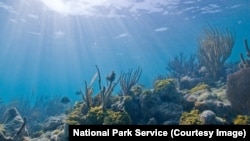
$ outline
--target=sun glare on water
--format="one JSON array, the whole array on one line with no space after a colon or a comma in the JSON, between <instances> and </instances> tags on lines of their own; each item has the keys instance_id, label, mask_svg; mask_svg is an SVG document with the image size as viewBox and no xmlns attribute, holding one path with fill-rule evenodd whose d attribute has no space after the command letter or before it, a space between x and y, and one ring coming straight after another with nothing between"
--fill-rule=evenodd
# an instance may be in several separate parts
<instances>
[{"instance_id":1,"label":"sun glare on water","mask_svg":"<svg viewBox=\"0 0 250 141\"><path fill-rule=\"evenodd\" d=\"M41 0L46 6L52 10L56 11L60 13L67 13L68 11L67 4L66 6L66 1L64 0L52 0L54 1L48 0Z\"/></svg>"},{"instance_id":2,"label":"sun glare on water","mask_svg":"<svg viewBox=\"0 0 250 141\"><path fill-rule=\"evenodd\" d=\"M74 15L78 14L82 14L92 12L94 11L94 8L92 7L99 6L104 6L107 1L108 0L41 0L41 2L51 10L58 12L58 13L66 15L70 14Z\"/></svg>"}]
</instances>

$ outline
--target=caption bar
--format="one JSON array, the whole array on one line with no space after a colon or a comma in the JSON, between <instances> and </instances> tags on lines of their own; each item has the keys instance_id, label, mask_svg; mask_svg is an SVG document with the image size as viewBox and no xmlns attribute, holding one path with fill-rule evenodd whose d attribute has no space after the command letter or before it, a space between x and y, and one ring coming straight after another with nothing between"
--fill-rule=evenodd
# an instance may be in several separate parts
<instances>
[{"instance_id":1,"label":"caption bar","mask_svg":"<svg viewBox=\"0 0 250 141\"><path fill-rule=\"evenodd\" d=\"M147 136L154 137L166 137L170 139L179 138L193 137L202 138L208 138L210 139L215 138L219 138L224 137L222 138L243 139L249 139L250 125L219 125L221 126L213 125L207 125L195 126L189 125L185 126L181 125L162 125L158 126L154 125L120 125L122 126L114 125L69 125L69 137L71 141L81 138L88 137L149 137Z\"/></svg>"}]
</instances>

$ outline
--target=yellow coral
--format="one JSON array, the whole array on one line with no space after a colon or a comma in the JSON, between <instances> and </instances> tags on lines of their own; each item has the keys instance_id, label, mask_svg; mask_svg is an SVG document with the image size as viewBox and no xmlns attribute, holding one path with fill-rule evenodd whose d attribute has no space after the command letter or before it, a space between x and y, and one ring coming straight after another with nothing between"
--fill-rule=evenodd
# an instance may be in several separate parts
<instances>
[{"instance_id":1,"label":"yellow coral","mask_svg":"<svg viewBox=\"0 0 250 141\"><path fill-rule=\"evenodd\" d=\"M74 110L68 115L66 119L66 123L70 124L71 125L79 125L83 123L84 121L84 115L82 113L83 104L81 103L82 104L77 104Z\"/></svg>"},{"instance_id":2,"label":"yellow coral","mask_svg":"<svg viewBox=\"0 0 250 141\"><path fill-rule=\"evenodd\" d=\"M122 125L131 124L132 122L130 117L126 111L121 111L117 112L110 110L108 110L107 113L108 113L106 117L104 119L104 123L102 124L107 125Z\"/></svg>"},{"instance_id":3,"label":"yellow coral","mask_svg":"<svg viewBox=\"0 0 250 141\"><path fill-rule=\"evenodd\" d=\"M182 113L179 123L181 125L202 125L202 123L199 116L199 111L197 110L191 110L190 112L186 112Z\"/></svg>"},{"instance_id":4,"label":"yellow coral","mask_svg":"<svg viewBox=\"0 0 250 141\"><path fill-rule=\"evenodd\" d=\"M236 125L249 125L250 123L250 116L244 115L236 115L238 116L234 119L233 123Z\"/></svg>"},{"instance_id":5,"label":"yellow coral","mask_svg":"<svg viewBox=\"0 0 250 141\"><path fill-rule=\"evenodd\" d=\"M105 111L103 111L102 107L98 107L100 106L96 107L91 107L89 111L86 116L86 120L87 120L89 124L103 124L104 117L106 116L107 112Z\"/></svg>"},{"instance_id":6,"label":"yellow coral","mask_svg":"<svg viewBox=\"0 0 250 141\"><path fill-rule=\"evenodd\" d=\"M210 87L206 84L204 83L200 83L198 84L190 90L190 93L192 93L202 90L206 90L211 91Z\"/></svg>"},{"instance_id":7,"label":"yellow coral","mask_svg":"<svg viewBox=\"0 0 250 141\"><path fill-rule=\"evenodd\" d=\"M174 79L165 79L161 80L156 80L154 84L154 91L157 93L161 91L162 91L166 90L170 88L171 90L171 88L175 88L175 83Z\"/></svg>"}]
</instances>

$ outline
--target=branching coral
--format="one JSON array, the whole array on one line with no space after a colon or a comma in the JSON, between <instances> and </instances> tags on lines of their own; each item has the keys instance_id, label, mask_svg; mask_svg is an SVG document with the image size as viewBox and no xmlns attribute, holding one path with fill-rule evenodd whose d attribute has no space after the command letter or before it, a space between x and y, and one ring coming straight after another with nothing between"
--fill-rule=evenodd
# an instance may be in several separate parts
<instances>
[{"instance_id":1,"label":"branching coral","mask_svg":"<svg viewBox=\"0 0 250 141\"><path fill-rule=\"evenodd\" d=\"M114 71L112 71L106 78L107 82L108 82L106 87L104 86L102 86L101 77L99 67L96 65L97 72L95 74L92 78L92 79L89 86L85 80L85 86L84 84L85 91L81 90L76 93L80 95L81 95L84 103L83 110L82 110L84 115L85 114L89 111L91 107L96 106L101 106L103 110L106 110L107 102L109 101L114 88L119 82L120 80L120 76L116 82L115 83L116 75ZM98 78L98 79L99 88L100 92L98 96L97 94L95 98L94 96L94 100L92 96L93 92L93 85L94 81ZM98 99L98 101L94 101L97 99Z\"/></svg>"},{"instance_id":2,"label":"branching coral","mask_svg":"<svg viewBox=\"0 0 250 141\"><path fill-rule=\"evenodd\" d=\"M174 56L174 58L169 61L168 61L166 69L170 74L173 77L180 79L181 76L186 76L198 69L198 65L196 61L196 56L193 54L192 53L189 57L184 55L183 52L180 52L179 55Z\"/></svg>"},{"instance_id":3,"label":"branching coral","mask_svg":"<svg viewBox=\"0 0 250 141\"><path fill-rule=\"evenodd\" d=\"M242 53L240 54L241 62L239 65L239 68L245 68L250 67L250 60L248 59L244 60L246 59L244 58ZM245 39L244 42L245 48L247 52L247 56L250 57L250 49L248 45L247 39Z\"/></svg>"},{"instance_id":4,"label":"branching coral","mask_svg":"<svg viewBox=\"0 0 250 141\"><path fill-rule=\"evenodd\" d=\"M119 82L121 77L120 76L116 82L115 81L116 75L114 71L110 72L112 73L110 74L106 77L107 82L108 80L108 84L107 89L104 85L102 88L101 81L101 77L99 69L97 65L96 66L98 74L98 79L99 77L98 81L99 83L99 87L101 94L101 99L102 103L101 108L102 106L103 111L105 111L107 107L106 106L108 105L106 105L111 95L114 88Z\"/></svg>"},{"instance_id":5,"label":"branching coral","mask_svg":"<svg viewBox=\"0 0 250 141\"><path fill-rule=\"evenodd\" d=\"M129 95L132 87L139 81L142 71L142 69L141 68L137 68L134 72L131 68L127 73L122 73L121 76L120 84L122 93L124 96L127 95Z\"/></svg>"},{"instance_id":6,"label":"branching coral","mask_svg":"<svg viewBox=\"0 0 250 141\"><path fill-rule=\"evenodd\" d=\"M92 85L88 86L86 80L85 83L85 93L83 93L83 92L80 88L80 91L79 91L82 96L83 101L85 102L86 108L88 111L90 109L92 102L93 87L91 86Z\"/></svg>"},{"instance_id":7,"label":"branching coral","mask_svg":"<svg viewBox=\"0 0 250 141\"><path fill-rule=\"evenodd\" d=\"M223 70L224 64L231 54L231 52L235 42L235 36L231 31L218 28L209 26L209 28L204 28L202 33L198 38L198 48L197 55L198 59L202 65L204 65L213 79L216 80L220 77L220 75Z\"/></svg>"}]
</instances>

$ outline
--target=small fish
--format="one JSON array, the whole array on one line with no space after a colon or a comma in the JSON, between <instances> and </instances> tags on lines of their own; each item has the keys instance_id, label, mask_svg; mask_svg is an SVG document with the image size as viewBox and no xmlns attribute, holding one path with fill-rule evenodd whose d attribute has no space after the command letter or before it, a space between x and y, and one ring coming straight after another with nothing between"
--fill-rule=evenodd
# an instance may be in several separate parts
<instances>
[{"instance_id":1,"label":"small fish","mask_svg":"<svg viewBox=\"0 0 250 141\"><path fill-rule=\"evenodd\" d=\"M114 71L112 71L107 77L106 75L106 80L110 81L112 83L115 79L115 75L116 75Z\"/></svg>"},{"instance_id":2,"label":"small fish","mask_svg":"<svg viewBox=\"0 0 250 141\"><path fill-rule=\"evenodd\" d=\"M64 96L61 100L60 102L64 104L68 104L70 101L70 99L68 97Z\"/></svg>"},{"instance_id":3,"label":"small fish","mask_svg":"<svg viewBox=\"0 0 250 141\"><path fill-rule=\"evenodd\" d=\"M81 95L81 91L76 91L78 92L75 92L76 95Z\"/></svg>"}]
</instances>

